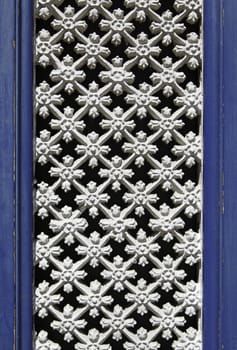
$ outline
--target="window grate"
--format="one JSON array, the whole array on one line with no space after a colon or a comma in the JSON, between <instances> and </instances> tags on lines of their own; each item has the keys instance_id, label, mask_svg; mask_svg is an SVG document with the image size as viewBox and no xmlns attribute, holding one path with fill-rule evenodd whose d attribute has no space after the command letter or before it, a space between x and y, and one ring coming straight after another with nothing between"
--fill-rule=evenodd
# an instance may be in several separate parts
<instances>
[{"instance_id":1,"label":"window grate","mask_svg":"<svg viewBox=\"0 0 237 350\"><path fill-rule=\"evenodd\" d=\"M35 0L35 241L35 350L113 350L118 349L133 350L202 350L201 316L202 312L202 94L202 42L201 38L202 0L126 0L122 1L98 0Z\"/></svg>"}]
</instances>

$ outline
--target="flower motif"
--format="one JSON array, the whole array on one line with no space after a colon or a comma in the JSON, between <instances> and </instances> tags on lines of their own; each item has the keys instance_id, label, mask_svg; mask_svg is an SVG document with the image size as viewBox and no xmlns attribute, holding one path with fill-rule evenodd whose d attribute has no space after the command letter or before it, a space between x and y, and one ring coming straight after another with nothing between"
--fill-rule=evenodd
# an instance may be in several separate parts
<instances>
[{"instance_id":1,"label":"flower motif","mask_svg":"<svg viewBox=\"0 0 237 350\"><path fill-rule=\"evenodd\" d=\"M125 142L122 147L123 151L127 153L130 153L136 156L135 165L139 167L143 166L145 162L146 157L150 155L155 154L158 150L157 146L154 145L150 143L150 140L148 136L142 131L140 131L136 133L136 137L132 143Z\"/></svg>"},{"instance_id":2,"label":"flower motif","mask_svg":"<svg viewBox=\"0 0 237 350\"><path fill-rule=\"evenodd\" d=\"M43 282L39 284L35 291L35 310L40 318L44 318L48 316L48 310L50 306L59 304L63 299L63 298L60 294L56 294L52 285L50 288L50 284L44 280Z\"/></svg>"},{"instance_id":3,"label":"flower motif","mask_svg":"<svg viewBox=\"0 0 237 350\"><path fill-rule=\"evenodd\" d=\"M127 284L127 288L131 291L130 293L126 294L125 299L129 302L133 303L133 305L136 305L137 309L137 313L141 315L142 316L147 313L149 308L150 308L153 303L157 303L160 297L159 293L155 292L153 292L156 286L156 284L155 283L147 285L147 281L143 279L139 279L136 286L135 286L131 284Z\"/></svg>"},{"instance_id":4,"label":"flower motif","mask_svg":"<svg viewBox=\"0 0 237 350\"><path fill-rule=\"evenodd\" d=\"M125 84L132 84L134 80L135 76L131 71L129 71L123 63L123 59L117 56L118 57L113 58L112 60L112 64L111 69L106 71L102 71L99 73L99 77L103 83L111 83L113 86L112 90L115 95L118 96L122 94L125 86L127 85Z\"/></svg>"},{"instance_id":5,"label":"flower motif","mask_svg":"<svg viewBox=\"0 0 237 350\"><path fill-rule=\"evenodd\" d=\"M42 232L38 235L37 234L37 239L35 247L35 261L39 266L42 270L46 270L49 266L49 264L51 257L59 256L63 251L63 249L59 246L53 245L55 244L54 240L49 238L49 236Z\"/></svg>"},{"instance_id":6,"label":"flower motif","mask_svg":"<svg viewBox=\"0 0 237 350\"><path fill-rule=\"evenodd\" d=\"M135 229L137 224L135 219L133 218L125 217L125 213L116 205L112 206L109 214L110 218L108 219L101 219L100 221L100 225L102 229L107 231L114 240L120 243L124 240L125 236L128 232L128 230L133 229Z\"/></svg>"},{"instance_id":7,"label":"flower motif","mask_svg":"<svg viewBox=\"0 0 237 350\"><path fill-rule=\"evenodd\" d=\"M154 253L158 252L160 249L160 247L158 243L154 243L156 239L156 236L147 237L147 235L145 231L141 229L138 230L136 240L133 236L129 235L127 237L130 243L130 244L125 247L125 251L127 254L131 254L136 260L138 257L138 264L144 267L144 266L148 264L148 260L150 256Z\"/></svg>"},{"instance_id":8,"label":"flower motif","mask_svg":"<svg viewBox=\"0 0 237 350\"><path fill-rule=\"evenodd\" d=\"M176 45L173 51L178 57L182 57L185 56L187 61L187 65L189 69L193 70L197 69L200 65L201 61L201 40L197 34L197 33L193 32L192 33L188 33L187 36L186 40L181 44L180 45Z\"/></svg>"},{"instance_id":9,"label":"flower motif","mask_svg":"<svg viewBox=\"0 0 237 350\"><path fill-rule=\"evenodd\" d=\"M99 134L98 134L93 131L87 135L87 141L85 145L78 144L75 149L76 153L80 155L86 155L89 160L89 166L93 168L97 166L98 166L98 158L99 160L101 156L108 154L110 150L110 147L106 145L102 145L102 141L99 137Z\"/></svg>"},{"instance_id":10,"label":"flower motif","mask_svg":"<svg viewBox=\"0 0 237 350\"><path fill-rule=\"evenodd\" d=\"M54 342L53 342L49 339L48 338L48 332L41 330L38 334L35 342L35 346L36 350L61 350L61 346L58 344Z\"/></svg>"},{"instance_id":11,"label":"flower motif","mask_svg":"<svg viewBox=\"0 0 237 350\"><path fill-rule=\"evenodd\" d=\"M81 70L77 70L76 68L77 62L74 62L72 57L68 55L67 55L61 60L60 65L57 69L53 69L50 74L50 77L53 82L58 82L63 85L65 90L69 95L73 93L75 88L79 82L82 82L85 78L85 73Z\"/></svg>"},{"instance_id":12,"label":"flower motif","mask_svg":"<svg viewBox=\"0 0 237 350\"><path fill-rule=\"evenodd\" d=\"M50 221L49 228L55 233L59 233L64 240L65 244L69 246L75 242L74 237L77 237L78 234L82 232L86 229L88 224L87 223L86 219L79 217L80 213L78 210L73 211L71 207L65 206L61 209L61 211L57 213L57 219L51 219Z\"/></svg>"},{"instance_id":13,"label":"flower motif","mask_svg":"<svg viewBox=\"0 0 237 350\"><path fill-rule=\"evenodd\" d=\"M173 210L168 206L164 203L160 206L160 217L155 219L150 219L149 224L153 231L155 231L159 234L160 234L164 237L164 241L170 242L177 234L177 230L184 228L185 223L180 217L173 218Z\"/></svg>"},{"instance_id":14,"label":"flower motif","mask_svg":"<svg viewBox=\"0 0 237 350\"><path fill-rule=\"evenodd\" d=\"M175 252L182 254L185 259L185 263L191 266L195 264L200 261L201 257L201 239L200 234L190 229L190 230L186 231L184 235L182 238L181 242L175 244L174 247Z\"/></svg>"},{"instance_id":15,"label":"flower motif","mask_svg":"<svg viewBox=\"0 0 237 350\"><path fill-rule=\"evenodd\" d=\"M101 204L107 203L109 199L110 198L108 194L102 192L103 188L102 186L98 186L95 182L91 181L87 184L86 188L82 188L84 193L75 197L75 201L78 205L84 209L89 209L89 215L93 218L94 218L99 215L99 213L98 209L99 209Z\"/></svg>"},{"instance_id":16,"label":"flower motif","mask_svg":"<svg viewBox=\"0 0 237 350\"><path fill-rule=\"evenodd\" d=\"M179 84L183 82L185 82L184 81L186 77L185 73L177 70L177 64L173 64L172 59L171 57L166 57L162 60L163 64L160 67L160 72L154 72L150 77L154 85L159 84L160 84L162 89L163 89L163 93L165 97L169 97L173 95L174 91L175 90L179 90Z\"/></svg>"},{"instance_id":17,"label":"flower motif","mask_svg":"<svg viewBox=\"0 0 237 350\"><path fill-rule=\"evenodd\" d=\"M64 109L64 113L59 112L57 116L57 119L51 119L50 124L51 128L56 130L60 130L62 134L62 139L67 143L71 141L72 141L75 131L81 131L85 128L85 124L83 121L77 120L77 114L74 115L74 109L68 106Z\"/></svg>"},{"instance_id":18,"label":"flower motif","mask_svg":"<svg viewBox=\"0 0 237 350\"><path fill-rule=\"evenodd\" d=\"M168 10L167 10L160 16L159 21L160 22L152 22L151 27L150 25L151 32L155 34L159 33L162 39L162 44L166 46L170 45L176 36L177 35L181 34L185 31L186 27L183 23L178 23L180 20L179 16L177 16L173 17L172 11Z\"/></svg>"},{"instance_id":19,"label":"flower motif","mask_svg":"<svg viewBox=\"0 0 237 350\"><path fill-rule=\"evenodd\" d=\"M35 92L35 112L37 113L39 112L40 117L46 118L49 116L49 112L52 107L53 106L62 104L63 100L63 99L60 94L54 94L53 92L53 88L50 88L49 84L45 81L43 81L36 87Z\"/></svg>"},{"instance_id":20,"label":"flower motif","mask_svg":"<svg viewBox=\"0 0 237 350\"><path fill-rule=\"evenodd\" d=\"M51 207L58 204L61 200L59 196L55 194L53 190L47 183L43 182L42 182L37 185L38 187L37 191L36 192L36 204L38 212L38 216L42 218L40 219L44 219L48 216L48 212Z\"/></svg>"},{"instance_id":21,"label":"flower motif","mask_svg":"<svg viewBox=\"0 0 237 350\"><path fill-rule=\"evenodd\" d=\"M69 293L73 291L73 285L76 280L85 278L86 274L85 271L81 270L78 269L78 265L77 263L73 264L73 260L68 257L66 257L63 261L63 262L58 263L57 266L58 270L52 270L51 275L50 275L53 280L59 281L62 286L63 284L63 288L64 292Z\"/></svg>"},{"instance_id":22,"label":"flower motif","mask_svg":"<svg viewBox=\"0 0 237 350\"><path fill-rule=\"evenodd\" d=\"M128 312L127 310L123 310L121 306L117 305L114 308L113 312L106 311L106 316L107 314L108 318L102 318L101 320L101 324L103 328L107 328L110 327L113 331L113 339L117 341L121 340L123 332L128 328L131 328L135 326L136 322L133 318L128 318Z\"/></svg>"},{"instance_id":23,"label":"flower motif","mask_svg":"<svg viewBox=\"0 0 237 350\"><path fill-rule=\"evenodd\" d=\"M44 68L48 66L51 62L51 56L52 54L59 55L62 53L63 49L62 45L60 43L54 44L53 41L53 37L51 37L50 32L44 29L42 29L42 30L38 32L38 36L36 38L35 42L36 48L35 46L36 61Z\"/></svg>"},{"instance_id":24,"label":"flower motif","mask_svg":"<svg viewBox=\"0 0 237 350\"><path fill-rule=\"evenodd\" d=\"M181 205L182 208L184 208L184 213L190 218L191 218L201 210L201 197L200 193L201 189L200 190L200 185L196 185L190 180L188 180L184 185L182 193L176 192L175 191L172 197L173 202L177 205Z\"/></svg>"},{"instance_id":25,"label":"flower motif","mask_svg":"<svg viewBox=\"0 0 237 350\"><path fill-rule=\"evenodd\" d=\"M124 32L132 32L134 29L134 25L130 22L124 17L124 12L119 8L115 9L112 13L111 19L102 19L100 23L100 29L103 31L110 31L112 35L112 37L111 42L115 45L117 46L121 44L122 37L124 34Z\"/></svg>"},{"instance_id":26,"label":"flower motif","mask_svg":"<svg viewBox=\"0 0 237 350\"><path fill-rule=\"evenodd\" d=\"M122 158L117 156L111 158L111 165L110 169L106 169L102 168L100 169L99 174L102 178L109 178L112 184L112 189L117 192L117 191L121 190L121 186L120 185L123 181L124 179L133 177L134 172L130 169L126 169L126 163L124 163Z\"/></svg>"},{"instance_id":27,"label":"flower motif","mask_svg":"<svg viewBox=\"0 0 237 350\"><path fill-rule=\"evenodd\" d=\"M143 182L142 181L138 181L135 185L135 186L128 194L128 192L124 194L123 198L125 202L130 204L132 203L135 207L135 214L139 216L141 216L145 214L145 212L144 208L149 209L151 205L156 203L158 201L159 197L155 194L150 193L149 185L147 185Z\"/></svg>"},{"instance_id":28,"label":"flower motif","mask_svg":"<svg viewBox=\"0 0 237 350\"><path fill-rule=\"evenodd\" d=\"M105 90L103 89L99 89L99 85L94 81L93 82L89 84L89 89L88 91L84 90L86 91L85 95L79 95L77 99L75 100L79 103L78 104L83 106L87 106L88 110L88 114L93 118L95 118L99 116L99 112L101 108L101 107L110 105L112 101L109 95L103 95L105 94Z\"/></svg>"},{"instance_id":29,"label":"flower motif","mask_svg":"<svg viewBox=\"0 0 237 350\"><path fill-rule=\"evenodd\" d=\"M139 85L139 90L135 91L137 92L133 94L127 94L125 98L126 103L130 104L135 105L137 109L136 112L137 116L141 119L145 118L147 116L147 112L149 111L151 106L156 106L160 103L160 99L156 96L153 96L153 87L146 83L143 83Z\"/></svg>"},{"instance_id":30,"label":"flower motif","mask_svg":"<svg viewBox=\"0 0 237 350\"><path fill-rule=\"evenodd\" d=\"M76 252L80 255L86 256L89 260L89 264L94 268L98 266L101 257L108 255L112 252L112 249L110 245L106 246L105 245L108 239L107 236L105 236L101 238L99 233L95 231L91 233L89 238L85 237L86 236L79 235L78 238L81 242L84 245L78 245L77 249L76 247Z\"/></svg>"},{"instance_id":31,"label":"flower motif","mask_svg":"<svg viewBox=\"0 0 237 350\"><path fill-rule=\"evenodd\" d=\"M49 171L49 174L53 177L57 177L59 178L61 183L61 187L64 192L67 192L71 190L71 185L75 180L80 179L84 176L85 176L85 172L81 169L78 169L79 163L78 165L78 160L74 162L74 158L68 155L67 155L62 158L63 160L63 164L58 162L57 163L58 167L51 167Z\"/></svg>"},{"instance_id":32,"label":"flower motif","mask_svg":"<svg viewBox=\"0 0 237 350\"><path fill-rule=\"evenodd\" d=\"M161 113L158 113L158 115L157 119L152 119L149 123L148 125L151 130L159 130L163 136L162 137L162 141L167 144L171 142L173 138L173 136L176 132L177 130L181 129L184 125L183 121L181 119L177 119L177 115L176 113L172 114L172 110L170 108L166 107L161 110Z\"/></svg>"},{"instance_id":33,"label":"flower motif","mask_svg":"<svg viewBox=\"0 0 237 350\"><path fill-rule=\"evenodd\" d=\"M35 155L37 160L41 165L45 165L49 160L51 155L59 155L62 150L60 144L54 144L54 140L51 138L51 134L47 129L46 131L45 129L40 131L40 137L36 137L36 150Z\"/></svg>"},{"instance_id":34,"label":"flower motif","mask_svg":"<svg viewBox=\"0 0 237 350\"><path fill-rule=\"evenodd\" d=\"M94 32L89 34L87 39L87 43L85 44L77 43L74 49L75 49L76 53L83 55L85 55L85 59L87 60L87 66L91 69L95 69L97 61L100 61L100 57L106 58L106 57L110 55L110 50L106 47L101 44L101 39L99 35Z\"/></svg>"},{"instance_id":35,"label":"flower motif","mask_svg":"<svg viewBox=\"0 0 237 350\"><path fill-rule=\"evenodd\" d=\"M202 95L201 88L194 85L193 82L189 82L186 86L186 88L184 91L184 95L182 96L178 96L178 97L174 99L174 103L178 106L181 107L185 106L186 113L184 114L190 119L192 119L200 115L202 111Z\"/></svg>"},{"instance_id":36,"label":"flower motif","mask_svg":"<svg viewBox=\"0 0 237 350\"><path fill-rule=\"evenodd\" d=\"M185 314L189 316L190 317L194 316L201 307L201 296L200 285L192 280L181 286L180 287L181 291L176 291L174 295L174 299L185 308Z\"/></svg>"},{"instance_id":37,"label":"flower motif","mask_svg":"<svg viewBox=\"0 0 237 350\"><path fill-rule=\"evenodd\" d=\"M153 278L155 278L158 283L165 292L168 292L173 289L173 285L179 281L184 279L186 276L186 274L184 270L177 270L177 265L178 263L170 256L168 255L163 258L163 261L159 262L159 267L157 268L153 268L150 273Z\"/></svg>"},{"instance_id":38,"label":"flower motif","mask_svg":"<svg viewBox=\"0 0 237 350\"><path fill-rule=\"evenodd\" d=\"M111 296L103 295L107 292L107 288L108 289L106 285L102 287L101 283L97 280L95 280L90 283L90 287L86 289L86 294L84 295L80 295L77 299L80 304L82 304L86 306L90 309L89 314L91 317L95 318L99 316L99 310L104 306L109 305L113 302L113 298Z\"/></svg>"},{"instance_id":39,"label":"flower motif","mask_svg":"<svg viewBox=\"0 0 237 350\"><path fill-rule=\"evenodd\" d=\"M113 281L115 291L120 292L125 289L124 288L125 282L130 279L134 279L135 278L137 274L135 270L133 270L129 269L130 263L131 265L130 261L126 261L124 262L122 257L118 256L117 256L115 257L114 258L113 263L107 262L107 270L104 270L101 274L104 279L108 279L109 281Z\"/></svg>"},{"instance_id":40,"label":"flower motif","mask_svg":"<svg viewBox=\"0 0 237 350\"><path fill-rule=\"evenodd\" d=\"M201 142L201 138L198 134L198 136L191 131L187 134L186 134L184 139L185 143L182 145L175 145L172 149L172 151L176 156L184 158L186 166L190 168L197 162L201 162L202 151Z\"/></svg>"},{"instance_id":41,"label":"flower motif","mask_svg":"<svg viewBox=\"0 0 237 350\"><path fill-rule=\"evenodd\" d=\"M113 111L110 116L111 119L104 119L100 122L100 126L104 129L112 130L113 132L113 139L117 142L121 141L123 136L128 132L129 132L134 129L135 125L134 121L130 120L126 120L127 118L127 114L123 112L125 111L123 109L118 106L118 107L114 108Z\"/></svg>"},{"instance_id":42,"label":"flower motif","mask_svg":"<svg viewBox=\"0 0 237 350\"><path fill-rule=\"evenodd\" d=\"M54 29L60 31L63 39L65 41L69 44L74 41L75 37L76 31L83 32L86 30L87 26L86 22L83 20L78 20L77 16L77 12L75 15L75 8L69 5L69 6L65 7L64 12L58 11L58 15L60 15L60 19L54 19L51 24Z\"/></svg>"},{"instance_id":43,"label":"flower motif","mask_svg":"<svg viewBox=\"0 0 237 350\"><path fill-rule=\"evenodd\" d=\"M64 340L69 343L70 342L74 339L74 334L80 329L85 327L86 326L86 322L85 320L80 318L80 312L79 314L77 310L75 312L71 305L67 304L63 309L63 313L60 316L60 320L55 320L51 323L51 327L56 330L59 331L60 334L64 334Z\"/></svg>"},{"instance_id":44,"label":"flower motif","mask_svg":"<svg viewBox=\"0 0 237 350\"><path fill-rule=\"evenodd\" d=\"M147 34L146 34L142 32L137 37L136 42L135 40L136 46L131 47L129 46L125 51L125 52L129 58L134 58L135 56L138 60L138 67L142 69L144 69L148 67L149 63L149 58L155 56L159 56L161 49L157 46L152 45L152 40L149 40Z\"/></svg>"},{"instance_id":45,"label":"flower motif","mask_svg":"<svg viewBox=\"0 0 237 350\"><path fill-rule=\"evenodd\" d=\"M149 175L150 175L152 179L159 180L162 182L162 188L166 191L172 190L176 179L182 179L182 178L184 174L182 170L180 169L175 169L175 167L176 163L171 160L172 159L167 156L163 156L161 164L160 169L153 169L149 171Z\"/></svg>"},{"instance_id":46,"label":"flower motif","mask_svg":"<svg viewBox=\"0 0 237 350\"><path fill-rule=\"evenodd\" d=\"M150 320L153 326L158 326L161 328L162 332L162 337L167 340L172 339L173 335L172 334L178 327L182 327L185 325L186 321L184 317L182 316L176 316L177 312L178 312L176 308L169 303L167 303L163 305L162 309L158 309L159 315L160 316L155 316L153 315Z\"/></svg>"}]
</instances>

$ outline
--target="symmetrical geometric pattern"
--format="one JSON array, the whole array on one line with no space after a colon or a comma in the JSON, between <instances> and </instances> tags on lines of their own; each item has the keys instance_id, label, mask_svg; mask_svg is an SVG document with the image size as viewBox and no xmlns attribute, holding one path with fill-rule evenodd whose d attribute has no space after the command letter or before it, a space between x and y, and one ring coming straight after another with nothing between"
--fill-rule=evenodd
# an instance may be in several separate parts
<instances>
[{"instance_id":1,"label":"symmetrical geometric pattern","mask_svg":"<svg viewBox=\"0 0 237 350\"><path fill-rule=\"evenodd\" d=\"M158 350L201 350L202 346L202 112L202 43L201 38L202 0L35 0L35 238L35 350Z\"/></svg>"}]
</instances>

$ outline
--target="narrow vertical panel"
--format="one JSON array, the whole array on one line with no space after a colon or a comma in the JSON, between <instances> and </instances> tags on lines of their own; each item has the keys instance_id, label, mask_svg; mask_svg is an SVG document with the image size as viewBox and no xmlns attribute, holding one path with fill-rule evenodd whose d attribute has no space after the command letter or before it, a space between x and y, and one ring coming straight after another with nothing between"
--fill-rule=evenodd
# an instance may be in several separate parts
<instances>
[{"instance_id":1,"label":"narrow vertical panel","mask_svg":"<svg viewBox=\"0 0 237 350\"><path fill-rule=\"evenodd\" d=\"M204 190L204 220L203 231L204 237L203 248L204 258L203 262L204 266L204 303L203 320L204 350L216 350L220 348L219 324L220 290L220 250L221 246L220 227L221 205L221 169L222 163L221 159L222 155L221 146L222 141L221 132L222 125L221 116L221 93L222 95L221 80L222 41L221 22L221 1L211 0L204 1Z\"/></svg>"},{"instance_id":2,"label":"narrow vertical panel","mask_svg":"<svg viewBox=\"0 0 237 350\"><path fill-rule=\"evenodd\" d=\"M14 91L15 29L15 0L1 1L0 22L0 348L6 350L12 350L14 342L14 247Z\"/></svg>"},{"instance_id":3,"label":"narrow vertical panel","mask_svg":"<svg viewBox=\"0 0 237 350\"><path fill-rule=\"evenodd\" d=\"M201 350L202 346L202 236L202 108L203 104L201 23L203 18L202 1L176 0L132 1L94 1L56 0L36 3L35 10L36 31L34 39L35 47L35 112L36 128L34 138L36 146L35 161L35 285L35 350L44 347L67 350L96 348L101 349L141 349L179 350L183 348Z\"/></svg>"},{"instance_id":4,"label":"narrow vertical panel","mask_svg":"<svg viewBox=\"0 0 237 350\"><path fill-rule=\"evenodd\" d=\"M33 298L32 293L33 265L32 257L33 251L32 241L33 213L33 191L32 186L33 176L32 172L33 156L33 108L32 104L33 96L32 84L33 56L33 44L32 40L33 30L33 1L21 0L18 4L18 13L16 18L18 39L17 52L17 60L16 64L17 68L17 110L16 125L17 133L16 142L17 146L16 153L17 154L16 167L17 191L16 190L17 206L17 215L16 219L17 233L17 267L16 271L17 285L17 292L16 309L17 313L16 322L16 348L20 350L32 350L33 329L32 320L33 316L32 303Z\"/></svg>"},{"instance_id":5,"label":"narrow vertical panel","mask_svg":"<svg viewBox=\"0 0 237 350\"><path fill-rule=\"evenodd\" d=\"M226 0L224 3L223 17L224 15L224 47L223 51L224 55L223 61L224 86L224 99L223 103L224 117L224 204L223 227L223 289L222 304L223 308L222 313L222 345L224 349L237 350L237 334L236 330L237 320L237 304L236 302L237 288L237 198L236 194L237 188L237 154L236 150L237 130L237 23L236 19L237 9L237 2L233 0Z\"/></svg>"}]
</instances>

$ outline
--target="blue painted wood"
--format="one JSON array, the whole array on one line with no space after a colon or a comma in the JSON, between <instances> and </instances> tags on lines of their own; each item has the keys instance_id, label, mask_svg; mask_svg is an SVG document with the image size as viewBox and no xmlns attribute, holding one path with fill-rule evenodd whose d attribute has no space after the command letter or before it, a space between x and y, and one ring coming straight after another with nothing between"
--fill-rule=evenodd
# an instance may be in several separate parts
<instances>
[{"instance_id":1,"label":"blue painted wood","mask_svg":"<svg viewBox=\"0 0 237 350\"><path fill-rule=\"evenodd\" d=\"M14 174L14 80L15 56L15 5L14 0L2 0L0 3L0 80L0 349L9 350L13 350L14 336L14 301L15 297L14 290L14 199L15 195Z\"/></svg>"},{"instance_id":2,"label":"blue painted wood","mask_svg":"<svg viewBox=\"0 0 237 350\"><path fill-rule=\"evenodd\" d=\"M222 175L222 135L221 137L222 123L221 111L222 105L222 41L221 18L221 1L211 0L206 0L204 3L204 124L203 128L204 132L204 189L203 193L204 197L203 228L203 250L204 254L203 269L203 293L204 298L203 311L203 328L204 350L219 350L221 341L219 329L220 325L219 315L220 307L220 289L221 281L220 276L221 268L220 263L221 249L221 224L222 194L222 185L221 181ZM227 348L229 350L233 348Z\"/></svg>"},{"instance_id":3,"label":"blue painted wood","mask_svg":"<svg viewBox=\"0 0 237 350\"><path fill-rule=\"evenodd\" d=\"M223 233L223 237L222 296L222 313L221 325L222 345L223 349L232 350L237 350L237 255L237 163L237 153L236 149L237 135L237 4L236 0L224 0L223 23L224 23L223 32L223 86L224 90L223 109L224 126L223 130L224 138L223 148L224 156L224 206L223 225L222 229Z\"/></svg>"},{"instance_id":4,"label":"blue painted wood","mask_svg":"<svg viewBox=\"0 0 237 350\"><path fill-rule=\"evenodd\" d=\"M16 188L17 208L16 222L17 240L17 268L16 272L17 282L16 317L16 350L31 350L33 339L33 312L32 308L33 274L33 200L33 97L33 1L23 0L19 0L18 7L18 13L16 18L17 24L18 41L16 67L17 65L17 116L16 120L17 136L17 149L16 174L17 184Z\"/></svg>"}]
</instances>

